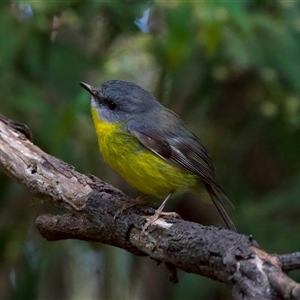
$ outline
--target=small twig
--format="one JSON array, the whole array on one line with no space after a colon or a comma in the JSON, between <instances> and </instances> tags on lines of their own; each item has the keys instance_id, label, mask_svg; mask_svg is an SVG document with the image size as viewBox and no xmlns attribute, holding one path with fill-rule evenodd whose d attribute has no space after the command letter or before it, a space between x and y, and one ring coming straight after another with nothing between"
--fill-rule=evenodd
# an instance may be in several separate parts
<instances>
[{"instance_id":1,"label":"small twig","mask_svg":"<svg viewBox=\"0 0 300 300\"><path fill-rule=\"evenodd\" d=\"M295 252L297 253L285 254L281 255L277 255L278 258L281 263L283 271L288 272L292 270L299 269L300 269L300 252Z\"/></svg>"}]
</instances>

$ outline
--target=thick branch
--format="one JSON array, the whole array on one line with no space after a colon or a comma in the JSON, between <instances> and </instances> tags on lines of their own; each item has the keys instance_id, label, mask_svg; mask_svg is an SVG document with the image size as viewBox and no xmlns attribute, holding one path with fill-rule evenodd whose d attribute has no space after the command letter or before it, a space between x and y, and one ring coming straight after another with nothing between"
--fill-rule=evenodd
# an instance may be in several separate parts
<instances>
[{"instance_id":1,"label":"thick branch","mask_svg":"<svg viewBox=\"0 0 300 300\"><path fill-rule=\"evenodd\" d=\"M281 271L299 267L299 254L293 254L281 256L270 255L259 249L256 243L249 237L220 228L208 227L178 219L168 217L158 220L150 226L147 233L143 233L141 229L144 221L141 216L153 214L154 209L144 206L136 206L115 217L122 203L132 200L120 191L105 183L93 176L86 176L75 171L73 167L45 153L26 138L30 134L20 126L0 115L0 167L5 173L25 186L33 194L69 213L61 216L42 215L37 218L36 224L41 234L50 241L72 238L91 241L96 241L118 247L137 255L148 255L155 259L180 268L185 271L209 277L222 282L233 285L233 294L236 299L295 299L300 298L300 286Z\"/></svg>"}]
</instances>

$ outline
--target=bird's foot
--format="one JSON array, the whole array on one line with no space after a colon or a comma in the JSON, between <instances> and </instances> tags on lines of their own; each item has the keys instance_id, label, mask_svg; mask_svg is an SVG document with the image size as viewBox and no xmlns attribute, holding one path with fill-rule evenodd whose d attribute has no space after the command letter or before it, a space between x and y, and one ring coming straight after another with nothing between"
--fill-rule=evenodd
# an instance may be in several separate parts
<instances>
[{"instance_id":1,"label":"bird's foot","mask_svg":"<svg viewBox=\"0 0 300 300\"><path fill-rule=\"evenodd\" d=\"M159 209L157 210L156 210L155 214L149 217L150 216L142 216L141 218L148 221L146 223L143 227L142 230L143 234L144 233L148 227L156 221L161 217L164 216L168 216L181 219L180 215L175 212L165 212L159 210Z\"/></svg>"},{"instance_id":2,"label":"bird's foot","mask_svg":"<svg viewBox=\"0 0 300 300\"><path fill-rule=\"evenodd\" d=\"M136 206L136 205L145 204L146 201L145 200L147 196L148 195L140 195L132 201L131 201L128 203L122 203L114 216L114 218L118 217L120 215L130 208Z\"/></svg>"}]
</instances>

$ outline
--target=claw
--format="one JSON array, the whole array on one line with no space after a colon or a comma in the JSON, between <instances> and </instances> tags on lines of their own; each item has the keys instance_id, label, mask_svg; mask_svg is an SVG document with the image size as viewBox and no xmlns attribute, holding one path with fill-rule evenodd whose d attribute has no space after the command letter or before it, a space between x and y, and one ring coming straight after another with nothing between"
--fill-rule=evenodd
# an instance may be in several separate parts
<instances>
[{"instance_id":1,"label":"claw","mask_svg":"<svg viewBox=\"0 0 300 300\"><path fill-rule=\"evenodd\" d=\"M154 215L150 216L151 217L146 216L142 216L142 220L143 219L147 220L147 222L143 227L142 232L145 232L147 228L161 217L164 216L168 216L181 219L181 216L175 212L160 212L157 210Z\"/></svg>"},{"instance_id":2,"label":"claw","mask_svg":"<svg viewBox=\"0 0 300 300\"><path fill-rule=\"evenodd\" d=\"M142 217L142 219L146 219L147 221L147 222L143 227L142 232L145 233L146 229L157 220L162 216L171 216L176 218L180 217L177 213L173 212L163 212L164 207L167 202L172 195L174 193L169 193L168 195L163 202L160 207L156 210L154 215L149 217L145 216Z\"/></svg>"}]
</instances>

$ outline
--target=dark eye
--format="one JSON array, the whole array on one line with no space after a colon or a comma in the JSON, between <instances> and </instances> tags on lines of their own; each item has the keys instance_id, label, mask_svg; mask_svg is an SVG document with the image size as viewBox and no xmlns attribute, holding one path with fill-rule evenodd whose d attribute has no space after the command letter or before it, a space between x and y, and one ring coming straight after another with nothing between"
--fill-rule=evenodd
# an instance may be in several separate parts
<instances>
[{"instance_id":1,"label":"dark eye","mask_svg":"<svg viewBox=\"0 0 300 300\"><path fill-rule=\"evenodd\" d=\"M116 103L110 100L107 101L107 106L109 110L115 110L117 106Z\"/></svg>"}]
</instances>

